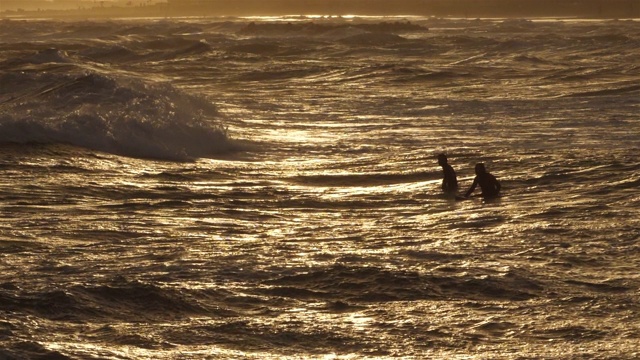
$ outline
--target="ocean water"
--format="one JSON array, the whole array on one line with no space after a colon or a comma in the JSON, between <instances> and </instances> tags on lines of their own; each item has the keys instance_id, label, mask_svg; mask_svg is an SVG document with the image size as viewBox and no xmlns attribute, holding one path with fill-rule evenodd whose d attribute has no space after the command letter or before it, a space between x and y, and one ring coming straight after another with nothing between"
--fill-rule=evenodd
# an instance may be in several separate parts
<instances>
[{"instance_id":1,"label":"ocean water","mask_svg":"<svg viewBox=\"0 0 640 360\"><path fill-rule=\"evenodd\" d=\"M640 354L640 21L480 20L411 18L292 18L115 20L102 22L0 21L0 359L634 359ZM461 194L472 182L474 164L482 161L503 185L500 199L456 201L440 193L441 172L435 156L444 151L459 176Z\"/></svg>"}]
</instances>

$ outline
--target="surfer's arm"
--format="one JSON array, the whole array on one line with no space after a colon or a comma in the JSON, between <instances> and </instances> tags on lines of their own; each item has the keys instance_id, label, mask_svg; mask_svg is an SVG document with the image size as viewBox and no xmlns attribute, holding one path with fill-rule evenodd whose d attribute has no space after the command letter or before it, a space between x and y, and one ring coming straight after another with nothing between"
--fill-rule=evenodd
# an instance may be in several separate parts
<instances>
[{"instance_id":1,"label":"surfer's arm","mask_svg":"<svg viewBox=\"0 0 640 360\"><path fill-rule=\"evenodd\" d=\"M465 197L469 197L471 194L475 189L478 183L478 177L476 177L473 182L471 186L467 192L465 193Z\"/></svg>"},{"instance_id":2,"label":"surfer's arm","mask_svg":"<svg viewBox=\"0 0 640 360\"><path fill-rule=\"evenodd\" d=\"M496 190L496 195L501 189L501 185L500 183L495 176L492 175L492 178L494 186Z\"/></svg>"}]
</instances>

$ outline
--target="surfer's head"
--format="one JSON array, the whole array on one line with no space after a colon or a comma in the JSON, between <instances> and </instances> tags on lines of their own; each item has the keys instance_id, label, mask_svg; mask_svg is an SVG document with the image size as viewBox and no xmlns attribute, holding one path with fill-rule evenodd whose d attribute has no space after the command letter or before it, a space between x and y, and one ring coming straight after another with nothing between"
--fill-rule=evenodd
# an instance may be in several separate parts
<instances>
[{"instance_id":1,"label":"surfer's head","mask_svg":"<svg viewBox=\"0 0 640 360\"><path fill-rule=\"evenodd\" d=\"M448 163L448 160L446 155L444 154L439 154L438 157L438 164L442 166Z\"/></svg>"},{"instance_id":2,"label":"surfer's head","mask_svg":"<svg viewBox=\"0 0 640 360\"><path fill-rule=\"evenodd\" d=\"M484 163L477 163L475 166L475 171L476 175L478 175L486 173L486 169Z\"/></svg>"}]
</instances>

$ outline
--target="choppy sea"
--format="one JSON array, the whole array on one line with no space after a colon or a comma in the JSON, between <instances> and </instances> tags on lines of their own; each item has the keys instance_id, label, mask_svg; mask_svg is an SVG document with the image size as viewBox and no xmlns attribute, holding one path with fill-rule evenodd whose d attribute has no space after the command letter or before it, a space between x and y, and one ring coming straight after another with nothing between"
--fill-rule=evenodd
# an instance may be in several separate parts
<instances>
[{"instance_id":1,"label":"choppy sea","mask_svg":"<svg viewBox=\"0 0 640 360\"><path fill-rule=\"evenodd\" d=\"M640 21L283 17L279 18L149 19L84 22L0 20L0 359L635 359L640 355ZM472 183L474 164L482 161L503 185L502 198L486 202L477 197L458 202L440 193L441 171L435 157L445 152L459 177L461 194Z\"/></svg>"}]
</instances>

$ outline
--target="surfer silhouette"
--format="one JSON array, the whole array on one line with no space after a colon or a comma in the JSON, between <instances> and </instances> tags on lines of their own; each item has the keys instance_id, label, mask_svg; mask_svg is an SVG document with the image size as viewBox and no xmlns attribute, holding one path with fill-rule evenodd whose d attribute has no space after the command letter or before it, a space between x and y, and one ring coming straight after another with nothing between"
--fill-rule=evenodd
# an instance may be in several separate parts
<instances>
[{"instance_id":1,"label":"surfer silhouette","mask_svg":"<svg viewBox=\"0 0 640 360\"><path fill-rule=\"evenodd\" d=\"M498 196L501 188L501 186L495 176L486 171L485 165L482 163L477 163L475 167L475 171L476 175L472 184L468 191L466 192L465 197L469 197L479 184L482 191L481 196L486 199Z\"/></svg>"},{"instance_id":2,"label":"surfer silhouette","mask_svg":"<svg viewBox=\"0 0 640 360\"><path fill-rule=\"evenodd\" d=\"M450 164L448 164L448 160L446 154L438 154L438 164L442 167L443 171L443 175L442 188L443 192L448 193L454 193L457 191L458 185L456 174L454 170Z\"/></svg>"}]
</instances>

